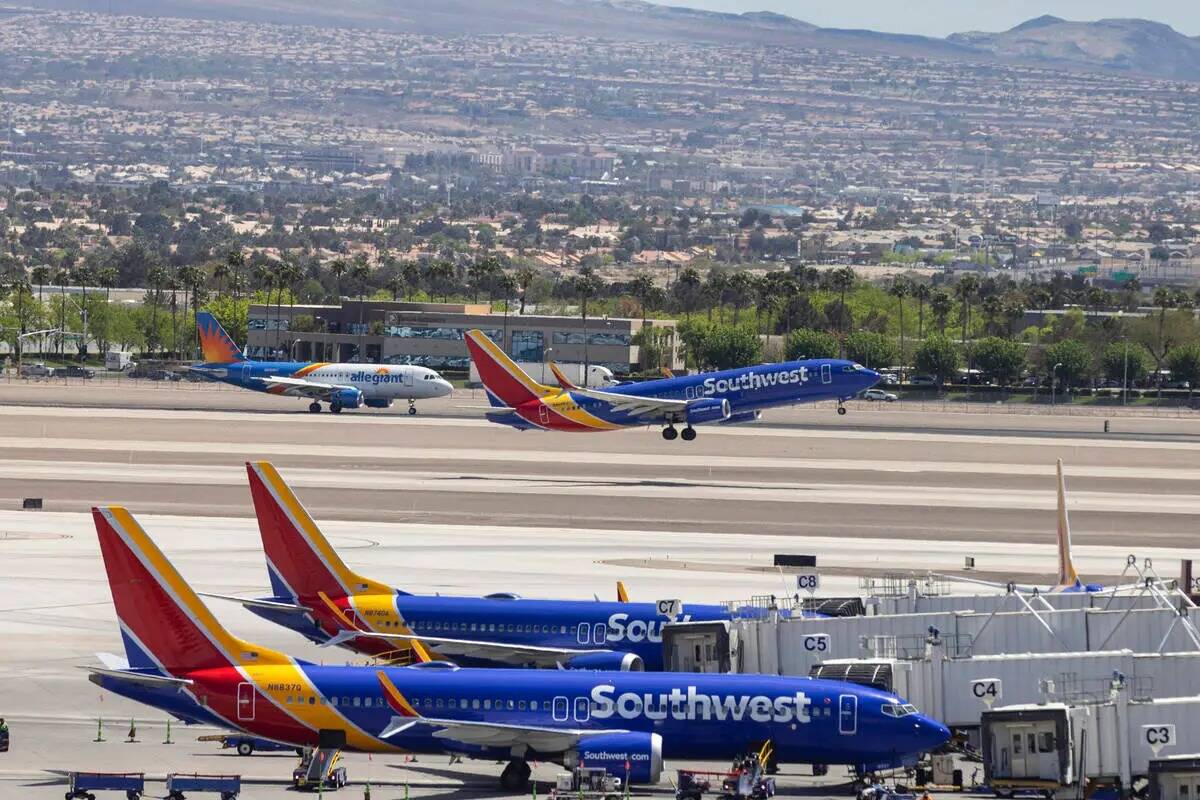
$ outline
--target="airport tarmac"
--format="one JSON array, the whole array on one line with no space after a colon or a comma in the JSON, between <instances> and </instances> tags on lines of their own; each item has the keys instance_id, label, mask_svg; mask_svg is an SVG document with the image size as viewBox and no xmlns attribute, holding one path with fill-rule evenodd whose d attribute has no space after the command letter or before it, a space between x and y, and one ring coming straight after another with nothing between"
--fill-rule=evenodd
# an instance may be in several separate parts
<instances>
[{"instance_id":1,"label":"airport tarmac","mask_svg":"<svg viewBox=\"0 0 1200 800\"><path fill-rule=\"evenodd\" d=\"M826 594L859 593L858 576L905 570L954 570L970 554L984 573L1047 577L1054 567L1054 458L1066 461L1077 562L1086 577L1116 575L1128 553L1153 558L1164 575L1175 575L1180 557L1195 557L1200 510L1200 422L1189 418L1121 417L1105 435L1099 416L919 413L861 405L840 418L829 407L771 412L761 425L703 429L695 443L664 442L654 429L587 435L518 432L489 424L459 406L482 403L463 396L423 405L421 415L372 411L309 415L298 401L187 386L142 390L150 399L123 389L70 387L75 404L60 402L61 386L2 386L0 390L0 713L13 727L14 751L0 756L0 799L62 796L54 775L70 768L233 771L264 779L286 777L293 763L287 755L240 759L194 743L195 730L173 729L176 745L162 745L162 716L98 691L77 667L121 646L87 508L109 502L128 506L197 589L226 594L262 594L267 583L242 462L251 458L275 462L353 568L414 592L473 593L507 590L530 596L610 597L621 578L635 597L733 601L792 589L768 568L776 551L817 554ZM373 779L373 797L402 797L405 780L413 797L494 797L494 765L446 766L445 760L422 756L418 766L350 755L352 779ZM232 604L222 604L215 611L240 636L317 661L340 662L341 652L316 648ZM788 779L788 793L824 796L809 780ZM130 716L138 718L140 744L122 744ZM278 786L254 786L244 797L284 797ZM30 496L44 499L41 512L17 510ZM93 743L98 719L104 719L107 743ZM544 765L535 775L549 781L558 768Z\"/></svg>"}]
</instances>

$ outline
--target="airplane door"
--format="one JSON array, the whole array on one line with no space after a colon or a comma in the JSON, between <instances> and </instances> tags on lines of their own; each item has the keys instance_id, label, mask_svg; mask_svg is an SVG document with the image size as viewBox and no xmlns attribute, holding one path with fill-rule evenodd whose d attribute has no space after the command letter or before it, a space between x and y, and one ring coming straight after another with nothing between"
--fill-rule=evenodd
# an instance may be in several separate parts
<instances>
[{"instance_id":1,"label":"airplane door","mask_svg":"<svg viewBox=\"0 0 1200 800\"><path fill-rule=\"evenodd\" d=\"M856 734L857 726L857 696L844 694L839 696L839 733L842 735L852 735Z\"/></svg>"},{"instance_id":2,"label":"airplane door","mask_svg":"<svg viewBox=\"0 0 1200 800\"><path fill-rule=\"evenodd\" d=\"M539 422L544 425L549 425L549 410L545 403L541 403L539 406Z\"/></svg>"},{"instance_id":3,"label":"airplane door","mask_svg":"<svg viewBox=\"0 0 1200 800\"><path fill-rule=\"evenodd\" d=\"M822 384L830 384L832 381L831 365L827 364L821 364L821 380Z\"/></svg>"},{"instance_id":4,"label":"airplane door","mask_svg":"<svg viewBox=\"0 0 1200 800\"><path fill-rule=\"evenodd\" d=\"M414 374L412 369L402 369L400 373L402 386L408 389L412 389L414 385Z\"/></svg>"},{"instance_id":5,"label":"airplane door","mask_svg":"<svg viewBox=\"0 0 1200 800\"><path fill-rule=\"evenodd\" d=\"M241 380L244 382L249 382L251 378L251 368L249 364L245 364L242 368Z\"/></svg>"},{"instance_id":6,"label":"airplane door","mask_svg":"<svg viewBox=\"0 0 1200 800\"><path fill-rule=\"evenodd\" d=\"M254 721L255 717L255 696L256 692L254 687L251 683L243 682L238 685L237 694L237 719L240 721Z\"/></svg>"}]
</instances>

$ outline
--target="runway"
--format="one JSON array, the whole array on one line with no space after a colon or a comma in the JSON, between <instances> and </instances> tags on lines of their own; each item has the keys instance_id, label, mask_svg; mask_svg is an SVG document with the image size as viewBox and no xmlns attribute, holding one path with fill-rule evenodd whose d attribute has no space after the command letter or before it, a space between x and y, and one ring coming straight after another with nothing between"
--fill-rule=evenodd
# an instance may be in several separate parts
<instances>
[{"instance_id":1,"label":"runway","mask_svg":"<svg viewBox=\"0 0 1200 800\"><path fill-rule=\"evenodd\" d=\"M0 386L0 693L0 712L30 744L25 758L0 760L0 798L61 796L41 771L85 765L224 770L228 765L260 778L287 772L290 758L236 760L195 744L160 746L162 716L97 691L76 667L121 646L88 509L95 504L127 505L197 590L227 594L262 594L268 585L242 462L273 460L353 569L414 592L477 593L508 590L530 596L611 597L620 578L637 598L681 597L693 602L735 600L792 590L769 566L775 552L817 554L827 594L859 594L858 576L909 570L952 570L971 554L982 572L1048 577L1054 567L1054 459L1065 459L1078 566L1085 576L1115 576L1129 553L1154 559L1161 574L1175 575L1179 558L1200 556L1200 422L1189 418L1120 417L1103 433L1103 417L919 412L858 406L841 418L830 407L781 410L755 426L703 428L695 443L664 442L655 428L589 436L512 431L479 419L468 396L424 405L416 418L396 411L311 415L287 400L189 387L131 392L119 387L38 387ZM379 796L399 798L408 779L416 796L475 797L440 759L429 759L424 777L408 767L355 757L352 776L393 781ZM342 653L314 647L231 603L214 609L237 635L316 661L340 661ZM141 746L119 744L131 715L156 727ZM109 744L91 744L97 718L110 719ZM44 511L19 511L23 498L42 498ZM282 789L261 789L249 797L283 797ZM473 770L490 781L490 764Z\"/></svg>"}]
</instances>

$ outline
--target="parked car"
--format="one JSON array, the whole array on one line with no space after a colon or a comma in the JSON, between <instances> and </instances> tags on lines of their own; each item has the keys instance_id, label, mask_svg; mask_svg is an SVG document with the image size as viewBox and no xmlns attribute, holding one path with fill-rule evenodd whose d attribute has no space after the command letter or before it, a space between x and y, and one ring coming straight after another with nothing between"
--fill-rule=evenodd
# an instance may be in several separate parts
<instances>
[{"instance_id":1,"label":"parked car","mask_svg":"<svg viewBox=\"0 0 1200 800\"><path fill-rule=\"evenodd\" d=\"M169 370L161 369L150 371L146 376L149 380L156 381L160 381L177 382L182 380L182 376L178 373Z\"/></svg>"},{"instance_id":2,"label":"parked car","mask_svg":"<svg viewBox=\"0 0 1200 800\"><path fill-rule=\"evenodd\" d=\"M90 379L94 378L96 374L95 370L81 365L70 365L55 371L56 376L71 378L74 377L79 378Z\"/></svg>"},{"instance_id":3,"label":"parked car","mask_svg":"<svg viewBox=\"0 0 1200 800\"><path fill-rule=\"evenodd\" d=\"M55 369L46 366L42 361L29 364L22 364L20 371L20 377L31 378L36 378L43 377L47 378L55 376Z\"/></svg>"},{"instance_id":4,"label":"parked car","mask_svg":"<svg viewBox=\"0 0 1200 800\"><path fill-rule=\"evenodd\" d=\"M870 401L876 401L893 402L899 400L896 394L875 388L864 390L860 395L862 399Z\"/></svg>"},{"instance_id":5,"label":"parked car","mask_svg":"<svg viewBox=\"0 0 1200 800\"><path fill-rule=\"evenodd\" d=\"M938 385L935 377L928 375L918 375L910 377L909 386L923 386L934 387Z\"/></svg>"},{"instance_id":6,"label":"parked car","mask_svg":"<svg viewBox=\"0 0 1200 800\"><path fill-rule=\"evenodd\" d=\"M880 373L880 379L879 384L884 385L896 386L900 385L900 380L898 376L893 373L888 373Z\"/></svg>"}]
</instances>

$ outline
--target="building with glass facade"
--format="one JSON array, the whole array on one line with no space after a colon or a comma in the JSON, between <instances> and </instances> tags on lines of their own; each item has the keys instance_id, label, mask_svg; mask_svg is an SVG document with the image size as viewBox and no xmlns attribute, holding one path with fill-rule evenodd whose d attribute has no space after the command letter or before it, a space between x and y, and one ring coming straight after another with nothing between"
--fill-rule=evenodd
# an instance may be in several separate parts
<instances>
[{"instance_id":1,"label":"building with glass facade","mask_svg":"<svg viewBox=\"0 0 1200 800\"><path fill-rule=\"evenodd\" d=\"M581 317L497 313L485 304L449 304L346 300L340 305L250 306L247 348L249 357L323 361L362 361L374 363L412 363L443 370L467 370L469 361L463 333L477 327L504 348L518 362L541 362L548 357L564 363L587 363L609 367L617 376L641 369L681 368L673 320L648 320L645 326L666 330L661 363L646 364L635 338L644 325L641 319L588 318L586 325Z\"/></svg>"}]
</instances>

